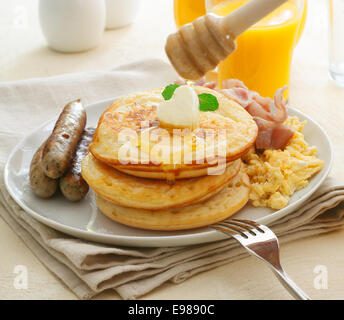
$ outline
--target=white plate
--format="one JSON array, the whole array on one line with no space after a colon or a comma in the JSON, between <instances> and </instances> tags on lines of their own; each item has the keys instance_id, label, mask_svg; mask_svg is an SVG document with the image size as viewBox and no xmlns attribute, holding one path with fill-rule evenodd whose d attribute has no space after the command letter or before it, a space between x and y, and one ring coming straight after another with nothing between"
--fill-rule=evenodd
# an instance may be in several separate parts
<instances>
[{"instance_id":1,"label":"white plate","mask_svg":"<svg viewBox=\"0 0 344 320\"><path fill-rule=\"evenodd\" d=\"M210 242L226 238L223 234L205 227L192 230L171 232L167 231L147 231L124 226L109 219L99 212L94 202L92 190L81 202L73 203L66 200L59 194L48 200L44 200L35 196L30 189L29 182L29 166L34 152L49 135L56 120L55 119L43 125L29 135L14 148L10 155L5 168L5 183L9 192L16 202L29 214L41 222L55 229L79 238L98 242L128 246L146 247L181 246ZM328 137L322 128L307 116L292 108L289 108L289 114L298 116L302 120L306 119L308 122L304 129L306 140L312 145L316 145L319 151L318 156L326 162L324 168L312 178L308 186L293 195L288 206L280 210L276 211L265 208L255 208L247 204L235 217L252 219L263 224L268 224L290 213L297 208L317 189L327 176L332 165L333 155L332 147ZM96 126L100 115L113 99L97 103L87 107L88 126Z\"/></svg>"}]
</instances>

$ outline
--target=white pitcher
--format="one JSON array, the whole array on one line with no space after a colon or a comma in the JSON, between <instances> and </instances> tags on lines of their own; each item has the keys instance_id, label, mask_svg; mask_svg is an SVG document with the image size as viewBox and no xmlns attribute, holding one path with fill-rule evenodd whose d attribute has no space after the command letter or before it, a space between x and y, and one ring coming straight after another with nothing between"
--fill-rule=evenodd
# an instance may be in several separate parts
<instances>
[{"instance_id":1,"label":"white pitcher","mask_svg":"<svg viewBox=\"0 0 344 320\"><path fill-rule=\"evenodd\" d=\"M41 27L48 44L52 49L63 52L79 52L91 49L99 45L103 36L106 20L106 9L104 0L40 0L39 5L39 14Z\"/></svg>"},{"instance_id":2,"label":"white pitcher","mask_svg":"<svg viewBox=\"0 0 344 320\"><path fill-rule=\"evenodd\" d=\"M107 13L106 22L106 29L113 29L123 27L133 22L137 14L140 2L140 0L106 0L106 9Z\"/></svg>"}]
</instances>

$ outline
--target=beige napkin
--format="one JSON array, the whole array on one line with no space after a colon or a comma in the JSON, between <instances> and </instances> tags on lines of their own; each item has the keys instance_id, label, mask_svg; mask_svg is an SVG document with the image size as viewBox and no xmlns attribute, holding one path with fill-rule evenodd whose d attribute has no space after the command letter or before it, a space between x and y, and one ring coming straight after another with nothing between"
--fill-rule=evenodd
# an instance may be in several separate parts
<instances>
[{"instance_id":1,"label":"beige napkin","mask_svg":"<svg viewBox=\"0 0 344 320\"><path fill-rule=\"evenodd\" d=\"M3 181L3 169L7 156L18 140L41 123L58 114L61 108L66 102L81 96L86 104L132 91L162 86L174 80L177 76L168 65L158 60L146 60L118 68L109 72L96 72L58 76L45 79L34 79L9 83L0 83L0 117L2 124L0 131L0 215L23 240L43 264L65 283L79 298L86 299L105 289L114 288L125 300L139 297L167 281L178 283L196 274L216 267L246 256L245 252L231 239L209 244L185 247L163 248L133 248L107 245L89 242L74 238L45 226L32 218L16 204L6 191ZM320 188L302 208L270 225L279 236L281 243L338 229L344 224L344 208L340 203L344 198L344 185L329 177Z\"/></svg>"}]
</instances>

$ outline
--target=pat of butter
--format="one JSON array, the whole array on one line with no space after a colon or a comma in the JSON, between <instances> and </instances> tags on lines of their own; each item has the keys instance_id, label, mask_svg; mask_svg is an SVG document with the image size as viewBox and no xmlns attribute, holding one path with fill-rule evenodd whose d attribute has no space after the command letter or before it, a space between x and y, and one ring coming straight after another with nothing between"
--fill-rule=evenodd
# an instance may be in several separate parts
<instances>
[{"instance_id":1,"label":"pat of butter","mask_svg":"<svg viewBox=\"0 0 344 320\"><path fill-rule=\"evenodd\" d=\"M157 116L161 126L168 128L189 128L194 129L198 127L199 123L199 99L196 93L192 87L184 85L177 88L174 92L172 98L161 103L160 104L157 109Z\"/></svg>"}]
</instances>

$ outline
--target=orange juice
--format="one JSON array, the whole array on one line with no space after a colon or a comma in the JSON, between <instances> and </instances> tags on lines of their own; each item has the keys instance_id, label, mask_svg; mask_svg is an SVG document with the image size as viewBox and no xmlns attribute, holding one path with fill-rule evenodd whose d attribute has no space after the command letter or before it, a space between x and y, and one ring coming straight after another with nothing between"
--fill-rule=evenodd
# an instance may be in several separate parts
<instances>
[{"instance_id":1,"label":"orange juice","mask_svg":"<svg viewBox=\"0 0 344 320\"><path fill-rule=\"evenodd\" d=\"M237 50L221 63L218 68L218 78L220 85L224 79L233 78L239 79L243 81L249 89L259 92L262 96L273 97L277 89L289 84L290 72L293 50L297 40L299 27L303 28L303 16L295 2L289 1L284 4L237 38ZM232 0L220 2L212 8L212 12L223 16L228 14L244 4L248 0Z\"/></svg>"},{"instance_id":2,"label":"orange juice","mask_svg":"<svg viewBox=\"0 0 344 320\"><path fill-rule=\"evenodd\" d=\"M179 28L185 24L193 21L197 18L201 16L206 14L205 0L174 0L174 11L175 21L178 28Z\"/></svg>"}]
</instances>

